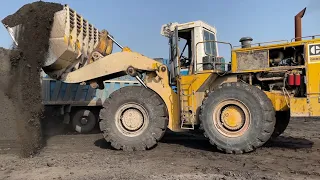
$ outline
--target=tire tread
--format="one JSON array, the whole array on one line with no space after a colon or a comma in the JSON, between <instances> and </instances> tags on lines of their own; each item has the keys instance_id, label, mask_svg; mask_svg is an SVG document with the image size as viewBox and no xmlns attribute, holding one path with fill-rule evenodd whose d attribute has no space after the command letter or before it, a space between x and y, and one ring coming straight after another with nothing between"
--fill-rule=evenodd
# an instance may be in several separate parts
<instances>
[{"instance_id":1,"label":"tire tread","mask_svg":"<svg viewBox=\"0 0 320 180\"><path fill-rule=\"evenodd\" d=\"M263 91L256 87L251 85L239 82L232 82L230 83L225 83L219 86L215 91L211 91L205 98L200 108L200 113L199 117L201 125L204 130L204 136L209 139L211 144L217 147L217 149L226 153L232 153L240 154L246 152L250 152L261 146L266 143L271 136L274 130L275 122L275 112L271 101L266 95ZM204 122L208 120L203 113L205 108L209 102L209 97L213 96L217 91L222 92L224 88L232 88L245 90L254 96L258 100L263 112L265 113L263 117L265 118L261 120L262 126L262 131L258 137L253 137L253 141L247 142L246 146L242 149L236 149L230 146L228 147L223 147L218 143L213 141L205 130L204 126Z\"/></svg>"},{"instance_id":2,"label":"tire tread","mask_svg":"<svg viewBox=\"0 0 320 180\"><path fill-rule=\"evenodd\" d=\"M107 100L103 103L103 108L100 112L100 128L103 133L104 137L107 142L111 143L111 146L117 149L125 151L130 151L145 150L154 147L157 143L163 136L167 127L168 123L168 118L164 102L162 101L161 97L151 90L143 87L137 86L126 86L112 93ZM116 101L125 101L126 98L134 99L135 98L139 99L152 108L154 117L149 117L149 125L145 132L137 138L133 139L129 137L120 137L117 132L117 128L111 128L114 121L112 114L110 109Z\"/></svg>"}]
</instances>

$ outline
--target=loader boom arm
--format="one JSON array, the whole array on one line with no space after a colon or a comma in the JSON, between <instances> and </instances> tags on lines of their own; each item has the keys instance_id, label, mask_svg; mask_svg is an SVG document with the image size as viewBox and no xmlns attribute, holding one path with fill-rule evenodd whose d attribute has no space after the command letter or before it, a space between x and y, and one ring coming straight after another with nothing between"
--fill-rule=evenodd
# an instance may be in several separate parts
<instances>
[{"instance_id":1,"label":"loader boom arm","mask_svg":"<svg viewBox=\"0 0 320 180\"><path fill-rule=\"evenodd\" d=\"M106 80L108 75L115 74L121 72L125 72L130 66L138 70L147 72L146 77L144 81L147 87L151 89L160 96L165 103L168 111L169 121L168 128L174 131L180 130L179 121L179 106L177 106L178 98L177 94L173 91L169 84L169 79L167 67L159 62L154 60L135 52L124 52L118 52L102 58L75 71L67 73L63 76L61 80L67 83L77 83L84 82L99 78Z\"/></svg>"},{"instance_id":2,"label":"loader boom arm","mask_svg":"<svg viewBox=\"0 0 320 180\"><path fill-rule=\"evenodd\" d=\"M127 52L123 51L125 52L120 52L111 54L100 59L79 69L72 72L67 73L60 79L66 83L77 83L84 82L95 79L104 77L113 74L121 72L126 72L128 67L132 67L138 70L145 71L156 71L162 64L154 60L135 52Z\"/></svg>"}]
</instances>

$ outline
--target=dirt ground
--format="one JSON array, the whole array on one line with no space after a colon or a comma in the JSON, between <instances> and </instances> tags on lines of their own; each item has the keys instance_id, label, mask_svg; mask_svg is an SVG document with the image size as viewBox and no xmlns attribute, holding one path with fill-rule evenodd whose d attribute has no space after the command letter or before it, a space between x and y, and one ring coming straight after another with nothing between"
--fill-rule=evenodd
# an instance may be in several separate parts
<instances>
[{"instance_id":1,"label":"dirt ground","mask_svg":"<svg viewBox=\"0 0 320 180\"><path fill-rule=\"evenodd\" d=\"M105 142L100 133L95 133L87 135L79 135L68 132L60 123L62 118L52 117L47 119L46 124L47 144L41 153L33 158L21 159L16 155L18 148L14 141L0 141L0 179L42 179L46 180L53 179L171 179L252 179L320 179L320 119L293 119L284 135L279 137L276 141L269 144L252 153L240 155L228 155L216 151L202 135L182 134L167 132L164 138L156 147L151 150L140 152L126 152L114 150Z\"/></svg>"}]
</instances>

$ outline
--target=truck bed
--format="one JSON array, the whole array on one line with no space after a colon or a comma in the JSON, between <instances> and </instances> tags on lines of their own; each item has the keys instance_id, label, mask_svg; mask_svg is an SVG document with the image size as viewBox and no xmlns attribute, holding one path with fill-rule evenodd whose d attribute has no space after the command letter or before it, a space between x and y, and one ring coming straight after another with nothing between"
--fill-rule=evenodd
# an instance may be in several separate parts
<instances>
[{"instance_id":1,"label":"truck bed","mask_svg":"<svg viewBox=\"0 0 320 180\"><path fill-rule=\"evenodd\" d=\"M134 78L130 76L125 76L106 81L104 82L105 88L102 90L92 88L88 85L72 84L66 83L52 79L46 75L42 77L42 87L43 105L60 105L83 106L102 106L103 102L108 98L111 93L125 86L140 85L138 81Z\"/></svg>"}]
</instances>

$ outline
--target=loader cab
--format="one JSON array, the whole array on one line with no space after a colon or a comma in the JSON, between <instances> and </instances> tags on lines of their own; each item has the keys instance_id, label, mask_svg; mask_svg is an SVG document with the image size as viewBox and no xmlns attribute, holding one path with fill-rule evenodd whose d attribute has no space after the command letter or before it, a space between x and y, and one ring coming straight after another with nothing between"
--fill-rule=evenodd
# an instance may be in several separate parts
<instances>
[{"instance_id":1,"label":"loader cab","mask_svg":"<svg viewBox=\"0 0 320 180\"><path fill-rule=\"evenodd\" d=\"M175 84L175 77L180 76L192 74L205 70L210 69L210 64L208 67L208 62L213 58L218 57L218 49L217 42L211 42L217 40L216 35L216 29L213 27L202 21L195 21L181 24L177 23L171 23L163 25L161 30L161 34L169 39L169 61L168 65L170 70L170 80L172 84ZM205 41L212 41L210 42L203 42Z\"/></svg>"}]
</instances>

